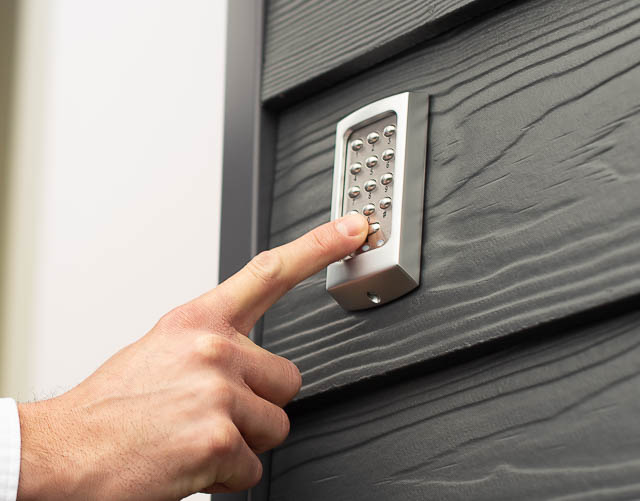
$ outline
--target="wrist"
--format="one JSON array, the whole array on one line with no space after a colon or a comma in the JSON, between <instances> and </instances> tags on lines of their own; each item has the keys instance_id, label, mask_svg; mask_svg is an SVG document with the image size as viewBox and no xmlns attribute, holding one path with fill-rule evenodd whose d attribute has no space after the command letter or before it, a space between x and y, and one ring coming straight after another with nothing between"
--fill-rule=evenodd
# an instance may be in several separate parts
<instances>
[{"instance_id":1,"label":"wrist","mask_svg":"<svg viewBox=\"0 0 640 501\"><path fill-rule=\"evenodd\" d=\"M62 498L66 496L76 483L74 477L78 471L69 450L65 450L69 445L68 437L64 437L61 431L65 426L66 417L56 410L56 403L53 399L34 403L18 404L18 410L20 419L21 441L21 450L20 471L17 501L23 501Z\"/></svg>"}]
</instances>

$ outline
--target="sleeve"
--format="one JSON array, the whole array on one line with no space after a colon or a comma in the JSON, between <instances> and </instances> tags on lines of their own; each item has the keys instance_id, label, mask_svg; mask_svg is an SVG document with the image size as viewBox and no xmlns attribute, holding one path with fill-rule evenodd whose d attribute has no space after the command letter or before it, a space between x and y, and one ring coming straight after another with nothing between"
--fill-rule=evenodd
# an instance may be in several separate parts
<instances>
[{"instance_id":1,"label":"sleeve","mask_svg":"<svg viewBox=\"0 0 640 501\"><path fill-rule=\"evenodd\" d=\"M0 398L0 501L16 501L20 467L20 457L21 441L18 411L16 402L10 398Z\"/></svg>"}]
</instances>

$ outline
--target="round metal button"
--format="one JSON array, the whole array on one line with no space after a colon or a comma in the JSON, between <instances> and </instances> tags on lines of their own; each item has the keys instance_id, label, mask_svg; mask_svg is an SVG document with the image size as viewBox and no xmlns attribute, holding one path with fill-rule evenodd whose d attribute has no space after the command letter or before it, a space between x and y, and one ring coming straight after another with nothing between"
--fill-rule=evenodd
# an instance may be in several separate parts
<instances>
[{"instance_id":1,"label":"round metal button","mask_svg":"<svg viewBox=\"0 0 640 501\"><path fill-rule=\"evenodd\" d=\"M361 149L362 149L364 143L363 142L361 139L356 139L351 142L351 147L353 151L358 151Z\"/></svg>"},{"instance_id":2,"label":"round metal button","mask_svg":"<svg viewBox=\"0 0 640 501\"><path fill-rule=\"evenodd\" d=\"M377 185L376 181L374 179L370 179L364 184L364 188L367 192L371 192L376 189Z\"/></svg>"},{"instance_id":3,"label":"round metal button","mask_svg":"<svg viewBox=\"0 0 640 501\"><path fill-rule=\"evenodd\" d=\"M386 173L381 176L380 181L382 185L388 185L392 182L393 178L393 174L391 173Z\"/></svg>"},{"instance_id":4,"label":"round metal button","mask_svg":"<svg viewBox=\"0 0 640 501\"><path fill-rule=\"evenodd\" d=\"M370 235L375 233L379 231L380 229L380 223L376 222L372 223L369 226L368 234Z\"/></svg>"},{"instance_id":5,"label":"round metal button","mask_svg":"<svg viewBox=\"0 0 640 501\"><path fill-rule=\"evenodd\" d=\"M350 211L349 210L348 215L354 215L359 214L358 210L354 209Z\"/></svg>"},{"instance_id":6,"label":"round metal button","mask_svg":"<svg viewBox=\"0 0 640 501\"><path fill-rule=\"evenodd\" d=\"M378 157L374 155L375 156L371 156L366 159L366 165L367 167L372 168L376 166L378 162Z\"/></svg>"},{"instance_id":7,"label":"round metal button","mask_svg":"<svg viewBox=\"0 0 640 501\"><path fill-rule=\"evenodd\" d=\"M364 206L362 211L364 215L368 216L373 214L375 211L375 206L372 204L368 204Z\"/></svg>"},{"instance_id":8,"label":"round metal button","mask_svg":"<svg viewBox=\"0 0 640 501\"><path fill-rule=\"evenodd\" d=\"M356 162L350 166L350 173L354 175L356 175L361 172L362 166L362 164L358 162Z\"/></svg>"},{"instance_id":9,"label":"round metal button","mask_svg":"<svg viewBox=\"0 0 640 501\"><path fill-rule=\"evenodd\" d=\"M353 199L357 198L360 194L361 192L360 187L356 186L354 186L350 188L348 192L348 196Z\"/></svg>"},{"instance_id":10,"label":"round metal button","mask_svg":"<svg viewBox=\"0 0 640 501\"><path fill-rule=\"evenodd\" d=\"M391 205L391 198L387 197L381 199L379 203L380 208L382 209L386 209L390 207Z\"/></svg>"},{"instance_id":11,"label":"round metal button","mask_svg":"<svg viewBox=\"0 0 640 501\"><path fill-rule=\"evenodd\" d=\"M380 137L378 133L379 132L372 131L374 132L369 133L367 137L367 140L369 144L373 144L377 142L378 141Z\"/></svg>"},{"instance_id":12,"label":"round metal button","mask_svg":"<svg viewBox=\"0 0 640 501\"><path fill-rule=\"evenodd\" d=\"M390 148L383 151L382 156L383 160L387 161L391 160L394 156L394 150Z\"/></svg>"},{"instance_id":13,"label":"round metal button","mask_svg":"<svg viewBox=\"0 0 640 501\"><path fill-rule=\"evenodd\" d=\"M385 137L390 137L394 135L396 130L396 129L395 125L389 125L384 128L383 133Z\"/></svg>"}]
</instances>

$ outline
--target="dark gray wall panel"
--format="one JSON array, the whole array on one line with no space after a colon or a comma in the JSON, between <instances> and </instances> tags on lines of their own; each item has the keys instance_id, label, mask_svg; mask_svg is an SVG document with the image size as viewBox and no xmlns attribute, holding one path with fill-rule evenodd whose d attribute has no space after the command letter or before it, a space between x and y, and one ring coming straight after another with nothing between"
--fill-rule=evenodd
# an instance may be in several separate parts
<instances>
[{"instance_id":1,"label":"dark gray wall panel","mask_svg":"<svg viewBox=\"0 0 640 501\"><path fill-rule=\"evenodd\" d=\"M492 15L471 22L428 43L401 59L382 65L280 114L270 245L280 244L329 219L335 123L344 115L376 99L408 89L426 89L432 94L430 124L422 280L418 290L382 308L358 313L344 312L324 291L324 272L299 285L265 316L264 346L295 361L303 372L304 386L299 399L436 357L624 297L640 290L640 3L635 0L550 0L515 3Z\"/></svg>"},{"instance_id":2,"label":"dark gray wall panel","mask_svg":"<svg viewBox=\"0 0 640 501\"><path fill-rule=\"evenodd\" d=\"M382 1L360 0L268 0L262 95L264 100L282 104L311 94L409 47L445 31L471 17L504 3L509 0L386 0Z\"/></svg>"},{"instance_id":3,"label":"dark gray wall panel","mask_svg":"<svg viewBox=\"0 0 640 501\"><path fill-rule=\"evenodd\" d=\"M283 447L273 452L271 497L272 501L298 500L439 500L556 499L569 500L640 499L640 312L636 311L587 328L572 328L566 332L538 333L541 338L506 347L488 356L374 391L362 392L331 406L321 406L301 416L293 415L291 435Z\"/></svg>"}]
</instances>

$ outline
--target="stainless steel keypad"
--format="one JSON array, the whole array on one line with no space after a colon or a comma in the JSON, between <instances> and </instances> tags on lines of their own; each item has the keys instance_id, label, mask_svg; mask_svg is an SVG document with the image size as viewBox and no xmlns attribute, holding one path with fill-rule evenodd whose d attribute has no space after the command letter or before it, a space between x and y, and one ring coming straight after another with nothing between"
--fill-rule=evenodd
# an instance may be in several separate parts
<instances>
[{"instance_id":1,"label":"stainless steel keypad","mask_svg":"<svg viewBox=\"0 0 640 501\"><path fill-rule=\"evenodd\" d=\"M343 215L353 210L357 210L368 218L370 226L374 225L375 231L370 231L370 237L363 248L359 249L356 254L375 249L384 245L392 233L391 202L382 204L382 200L389 200L393 195L393 187L390 181L393 179L396 117L395 113L391 113L365 126L354 130L347 141L352 145L360 138L367 138L361 149L348 148L346 154L346 161L351 175L345 178L345 193L349 195L344 200ZM354 169L353 165L361 165L361 169ZM381 135L379 131L388 131ZM372 237L375 233L375 242Z\"/></svg>"},{"instance_id":2,"label":"stainless steel keypad","mask_svg":"<svg viewBox=\"0 0 640 501\"><path fill-rule=\"evenodd\" d=\"M362 214L368 219L369 227L367 239L357 251L330 265L327 270L327 290L345 309L356 310L383 305L417 287L420 281L420 263L422 252L422 220L424 208L424 189L429 96L421 92L404 92L372 103L352 112L337 123L331 218L336 219L346 214Z\"/></svg>"}]
</instances>

